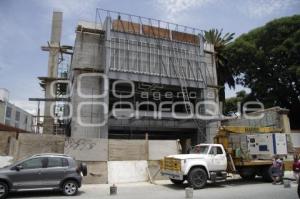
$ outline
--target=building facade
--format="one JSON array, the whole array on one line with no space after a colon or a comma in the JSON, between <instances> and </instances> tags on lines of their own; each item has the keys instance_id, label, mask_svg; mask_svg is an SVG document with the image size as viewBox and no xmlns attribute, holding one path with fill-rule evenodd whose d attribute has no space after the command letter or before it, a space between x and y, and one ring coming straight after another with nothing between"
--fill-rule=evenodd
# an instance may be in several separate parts
<instances>
[{"instance_id":1,"label":"building facade","mask_svg":"<svg viewBox=\"0 0 300 199\"><path fill-rule=\"evenodd\" d=\"M1 88L0 95L1 93L0 100L0 123L4 124L8 126L17 128L28 132L32 132L33 117L32 114L31 114L24 110L16 106L8 101L8 92L5 88L5 93L3 88L2 90Z\"/></svg>"},{"instance_id":2,"label":"building facade","mask_svg":"<svg viewBox=\"0 0 300 199\"><path fill-rule=\"evenodd\" d=\"M68 106L72 117L70 121L71 136L75 137L137 139L144 138L146 134L152 139L178 139L195 144L202 142L211 142L218 126L219 113L214 104L218 104L218 90L214 52L213 46L205 42L202 31L162 21L124 14L110 12L103 17L100 12L103 10L97 10L97 16L99 20L94 23L80 22L76 29L76 36L69 78L71 86L70 91L70 102ZM208 110L216 111L214 118L204 119L195 116L196 112L206 117Z\"/></svg>"}]
</instances>

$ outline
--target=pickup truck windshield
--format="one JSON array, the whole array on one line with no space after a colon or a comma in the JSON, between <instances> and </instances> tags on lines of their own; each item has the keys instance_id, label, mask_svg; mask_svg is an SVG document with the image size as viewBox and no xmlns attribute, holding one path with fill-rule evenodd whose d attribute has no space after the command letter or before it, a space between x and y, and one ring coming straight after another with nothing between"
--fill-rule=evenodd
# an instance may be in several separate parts
<instances>
[{"instance_id":1,"label":"pickup truck windshield","mask_svg":"<svg viewBox=\"0 0 300 199\"><path fill-rule=\"evenodd\" d=\"M205 146L201 145L203 146L195 146L191 152L193 154L207 154L209 149L209 146Z\"/></svg>"}]
</instances>

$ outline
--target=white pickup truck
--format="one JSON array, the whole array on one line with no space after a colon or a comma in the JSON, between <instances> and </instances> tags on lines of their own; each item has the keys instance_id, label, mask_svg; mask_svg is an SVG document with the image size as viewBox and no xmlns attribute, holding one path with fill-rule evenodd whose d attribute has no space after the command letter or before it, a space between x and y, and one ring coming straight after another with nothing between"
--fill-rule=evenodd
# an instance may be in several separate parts
<instances>
[{"instance_id":1,"label":"white pickup truck","mask_svg":"<svg viewBox=\"0 0 300 199\"><path fill-rule=\"evenodd\" d=\"M169 177L171 181L175 184L182 184L186 179L193 188L199 189L203 188L206 184L208 180L213 182L217 180L222 180L226 179L227 175L226 168L227 170L227 159L225 150L221 144L200 144L196 145L191 154L172 155L164 158L161 162L161 174Z\"/></svg>"}]
</instances>

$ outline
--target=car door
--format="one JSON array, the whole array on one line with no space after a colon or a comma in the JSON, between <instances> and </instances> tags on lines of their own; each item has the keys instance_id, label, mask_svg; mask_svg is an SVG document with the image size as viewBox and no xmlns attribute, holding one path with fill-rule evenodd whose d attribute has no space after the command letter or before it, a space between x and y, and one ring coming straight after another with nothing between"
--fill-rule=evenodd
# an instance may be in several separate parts
<instances>
[{"instance_id":1,"label":"car door","mask_svg":"<svg viewBox=\"0 0 300 199\"><path fill-rule=\"evenodd\" d=\"M44 171L44 181L43 186L46 187L51 187L56 188L54 187L59 187L60 182L65 178L66 172L68 168L69 164L67 159L62 157L48 157L48 163L47 167Z\"/></svg>"},{"instance_id":2,"label":"car door","mask_svg":"<svg viewBox=\"0 0 300 199\"><path fill-rule=\"evenodd\" d=\"M13 186L14 189L34 189L43 187L41 186L43 179L43 175L42 170L44 169L42 168L46 166L46 159L42 157L38 157L34 158L31 158L26 160L22 162L15 166L19 166L19 169L16 168L18 167L14 167L9 174L9 178L11 179Z\"/></svg>"},{"instance_id":3,"label":"car door","mask_svg":"<svg viewBox=\"0 0 300 199\"><path fill-rule=\"evenodd\" d=\"M213 171L222 171L226 170L227 165L227 161L225 151L219 146L212 146L209 153L209 162L210 170Z\"/></svg>"}]
</instances>

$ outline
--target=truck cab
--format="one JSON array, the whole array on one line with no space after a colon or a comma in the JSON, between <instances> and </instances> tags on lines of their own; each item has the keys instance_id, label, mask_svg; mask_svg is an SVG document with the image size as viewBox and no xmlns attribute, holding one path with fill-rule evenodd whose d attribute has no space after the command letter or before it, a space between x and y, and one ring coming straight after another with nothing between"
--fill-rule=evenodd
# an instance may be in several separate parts
<instances>
[{"instance_id":1,"label":"truck cab","mask_svg":"<svg viewBox=\"0 0 300 199\"><path fill-rule=\"evenodd\" d=\"M164 158L161 162L161 174L164 176L168 176L171 181L175 184L182 184L186 179L193 188L203 188L209 180L211 181L222 180L226 179L227 175L226 171L227 169L227 157L224 148L221 144L200 144L195 146L193 150L189 154L171 155Z\"/></svg>"}]
</instances>

